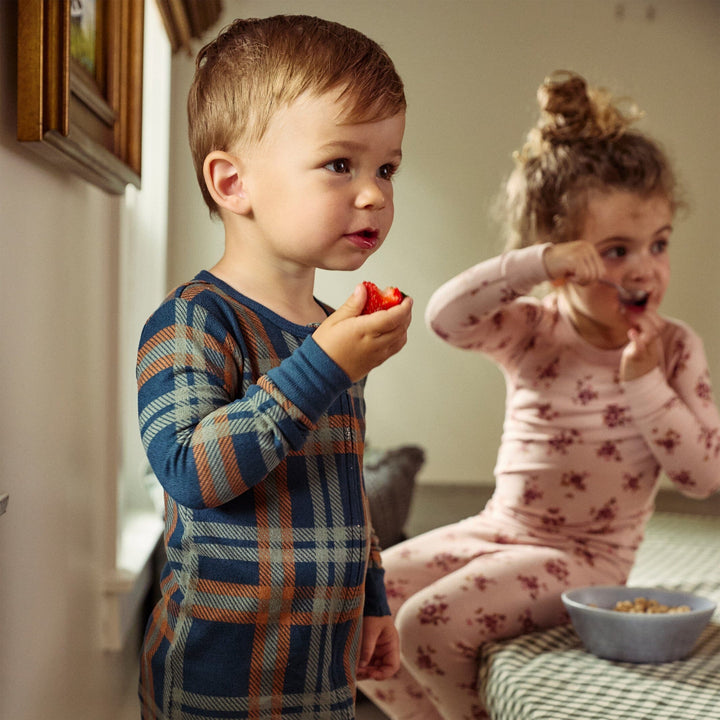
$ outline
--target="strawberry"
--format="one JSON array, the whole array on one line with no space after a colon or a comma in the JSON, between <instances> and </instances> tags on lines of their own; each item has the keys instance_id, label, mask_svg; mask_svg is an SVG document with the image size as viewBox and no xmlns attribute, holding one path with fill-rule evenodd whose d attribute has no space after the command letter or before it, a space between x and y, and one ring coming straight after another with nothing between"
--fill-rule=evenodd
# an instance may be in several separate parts
<instances>
[{"instance_id":1,"label":"strawberry","mask_svg":"<svg viewBox=\"0 0 720 720\"><path fill-rule=\"evenodd\" d=\"M367 281L363 282L367 292L367 298L363 309L362 314L369 314L379 310L384 310L401 303L405 296L397 287L388 287L385 291L381 291L374 283Z\"/></svg>"}]
</instances>

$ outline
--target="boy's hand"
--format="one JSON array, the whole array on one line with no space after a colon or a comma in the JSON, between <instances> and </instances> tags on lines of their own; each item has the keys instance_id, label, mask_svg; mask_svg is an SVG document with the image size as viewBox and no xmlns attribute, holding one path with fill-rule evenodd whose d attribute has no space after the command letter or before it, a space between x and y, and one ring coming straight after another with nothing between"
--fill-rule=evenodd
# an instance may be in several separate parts
<instances>
[{"instance_id":1,"label":"boy's hand","mask_svg":"<svg viewBox=\"0 0 720 720\"><path fill-rule=\"evenodd\" d=\"M543 264L550 280L561 281L567 280L582 285L586 285L595 281L603 275L605 271L603 261L595 247L591 243L581 240L554 244L548 247L543 254Z\"/></svg>"},{"instance_id":2,"label":"boy's hand","mask_svg":"<svg viewBox=\"0 0 720 720\"><path fill-rule=\"evenodd\" d=\"M366 290L361 282L356 288L348 300L322 323L313 334L314 339L327 354L343 369L353 382L360 380L376 367L395 354L405 345L411 318L412 299L407 297L397 306L367 315L361 315L366 299Z\"/></svg>"},{"instance_id":3,"label":"boy's hand","mask_svg":"<svg viewBox=\"0 0 720 720\"><path fill-rule=\"evenodd\" d=\"M363 619L357 676L358 680L382 680L392 677L400 668L400 660L399 637L391 616L365 616Z\"/></svg>"},{"instance_id":4,"label":"boy's hand","mask_svg":"<svg viewBox=\"0 0 720 720\"><path fill-rule=\"evenodd\" d=\"M635 379L649 372L659 365L662 357L662 346L660 338L660 332L663 326L663 320L655 313L643 313L628 332L629 341L622 353L620 368L620 380L625 381Z\"/></svg>"}]
</instances>

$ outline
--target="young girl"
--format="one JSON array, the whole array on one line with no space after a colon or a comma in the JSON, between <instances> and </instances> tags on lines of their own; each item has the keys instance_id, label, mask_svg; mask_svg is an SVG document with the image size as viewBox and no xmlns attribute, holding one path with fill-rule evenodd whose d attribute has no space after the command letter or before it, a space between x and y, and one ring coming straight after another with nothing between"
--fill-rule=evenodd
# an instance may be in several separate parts
<instances>
[{"instance_id":1,"label":"young girl","mask_svg":"<svg viewBox=\"0 0 720 720\"><path fill-rule=\"evenodd\" d=\"M566 620L559 595L569 587L625 583L652 509L661 469L683 494L702 499L720 488L720 418L712 397L707 362L700 339L687 325L658 314L670 275L668 247L678 200L674 178L666 157L652 140L628 129L631 122L602 90L589 89L581 77L565 73L551 78L540 87L541 120L529 135L507 187L506 207L512 238L506 253L470 268L440 288L431 299L426 315L430 328L451 345L485 353L500 366L507 382L507 406L493 497L481 514L410 540L383 553L390 603L401 638L402 669L396 677L362 689L393 719L487 718L476 688L478 646L485 642L559 624ZM541 301L527 294L547 280L555 289Z\"/></svg>"}]
</instances>

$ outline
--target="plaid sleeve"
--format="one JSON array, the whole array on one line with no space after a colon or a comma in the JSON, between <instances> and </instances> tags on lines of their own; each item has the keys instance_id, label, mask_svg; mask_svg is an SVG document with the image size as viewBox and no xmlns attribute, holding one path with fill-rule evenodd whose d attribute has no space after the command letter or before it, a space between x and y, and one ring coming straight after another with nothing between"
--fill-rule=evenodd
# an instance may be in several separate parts
<instances>
[{"instance_id":1,"label":"plaid sleeve","mask_svg":"<svg viewBox=\"0 0 720 720\"><path fill-rule=\"evenodd\" d=\"M347 376L309 336L296 350L261 377L242 394L245 357L237 338L233 337L225 317L197 301L175 297L163 304L147 323L141 337L137 366L139 420L142 439L153 470L168 494L183 505L196 508L218 506L238 496L264 479L285 457L289 451L301 448L313 426L335 398L352 384Z\"/></svg>"},{"instance_id":2,"label":"plaid sleeve","mask_svg":"<svg viewBox=\"0 0 720 720\"><path fill-rule=\"evenodd\" d=\"M380 566L370 564L367 569L365 585L365 601L363 614L369 616L385 616L391 614L387 599L386 590L384 583L384 571Z\"/></svg>"}]
</instances>

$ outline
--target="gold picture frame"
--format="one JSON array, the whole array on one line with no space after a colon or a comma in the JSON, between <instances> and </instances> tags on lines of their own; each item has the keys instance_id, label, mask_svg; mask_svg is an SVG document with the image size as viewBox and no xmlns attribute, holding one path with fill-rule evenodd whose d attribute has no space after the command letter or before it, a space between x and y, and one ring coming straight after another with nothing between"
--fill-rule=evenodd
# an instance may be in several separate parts
<instances>
[{"instance_id":1,"label":"gold picture frame","mask_svg":"<svg viewBox=\"0 0 720 720\"><path fill-rule=\"evenodd\" d=\"M18 139L51 161L78 174L109 193L123 194L128 183L140 187L141 161L143 47L144 0L22 0L18 5ZM78 37L78 23L84 25Z\"/></svg>"}]
</instances>

